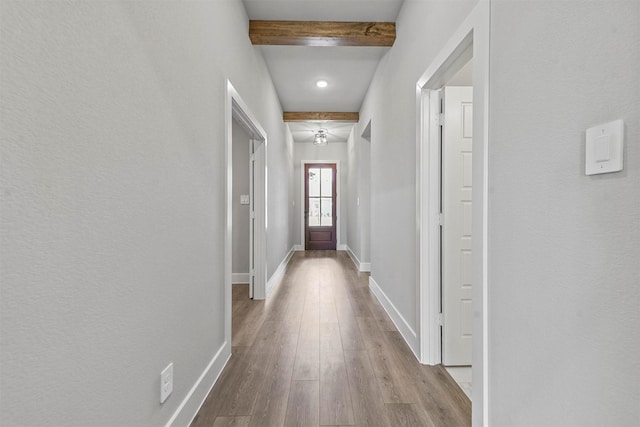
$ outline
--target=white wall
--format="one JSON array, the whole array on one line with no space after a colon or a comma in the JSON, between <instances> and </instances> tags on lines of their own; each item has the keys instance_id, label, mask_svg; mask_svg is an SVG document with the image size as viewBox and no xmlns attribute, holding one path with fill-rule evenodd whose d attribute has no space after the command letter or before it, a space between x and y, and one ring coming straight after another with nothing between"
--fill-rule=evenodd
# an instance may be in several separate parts
<instances>
[{"instance_id":1,"label":"white wall","mask_svg":"<svg viewBox=\"0 0 640 427\"><path fill-rule=\"evenodd\" d=\"M417 310L418 296L417 282L416 181L416 84L441 48L476 4L475 0L453 2L406 0L397 18L397 38L394 45L381 61L360 112L360 121L356 126L355 134L360 136L370 119L372 126L370 149L371 167L371 238L370 242L372 277L389 300L397 309L405 324L417 334L419 330Z\"/></svg>"},{"instance_id":2,"label":"white wall","mask_svg":"<svg viewBox=\"0 0 640 427\"><path fill-rule=\"evenodd\" d=\"M296 244L304 246L304 236L301 235L302 219L301 215L304 208L304 200L301 198L303 170L301 168L301 161L314 160L335 160L340 162L340 184L339 195L340 210L339 223L340 233L338 237L338 244L346 244L348 223L347 222L348 203L347 150L347 143L341 142L330 143L325 146L316 146L310 143L294 143L294 186L295 204L296 208L293 220L295 227L294 237Z\"/></svg>"},{"instance_id":3,"label":"white wall","mask_svg":"<svg viewBox=\"0 0 640 427\"><path fill-rule=\"evenodd\" d=\"M358 176L360 168L360 146L358 138L355 134L355 127L349 135L347 143L347 186L350 196L347 201L348 205L347 214L347 239L346 243L350 251L359 259L361 254L361 230L358 214L358 208L357 199L359 196L359 180Z\"/></svg>"},{"instance_id":4,"label":"white wall","mask_svg":"<svg viewBox=\"0 0 640 427\"><path fill-rule=\"evenodd\" d=\"M232 223L233 227L232 260L232 273L247 275L250 271L250 205L240 205L240 195L250 195L250 135L234 118L232 126L232 160L233 185L232 194Z\"/></svg>"},{"instance_id":5,"label":"white wall","mask_svg":"<svg viewBox=\"0 0 640 427\"><path fill-rule=\"evenodd\" d=\"M371 215L370 206L370 161L371 141L355 133L355 126L349 137L347 146L348 158L347 183L350 196L348 200L348 222L347 245L349 249L359 262L361 267L370 264L370 219Z\"/></svg>"},{"instance_id":6,"label":"white wall","mask_svg":"<svg viewBox=\"0 0 640 427\"><path fill-rule=\"evenodd\" d=\"M491 11L491 72L489 156L489 361L490 421L493 426L537 425L542 426L640 426L640 314L639 284L640 274L640 1L609 0L584 2L532 1L493 1ZM585 176L585 128L619 118L625 120L625 170L617 174Z\"/></svg>"},{"instance_id":7,"label":"white wall","mask_svg":"<svg viewBox=\"0 0 640 427\"><path fill-rule=\"evenodd\" d=\"M3 1L1 19L1 184L1 339L0 424L10 426L158 426L168 422L219 349L224 360L230 350L224 347L224 161L225 79L229 78L268 133L269 201L269 274L280 264L289 241L289 213L290 139L281 118L282 112L263 59L247 40L248 22L241 2L234 0L207 2L53 2ZM174 364L174 392L162 406L159 402L159 373L171 360ZM183 425L214 379L210 371L176 424Z\"/></svg>"},{"instance_id":8,"label":"white wall","mask_svg":"<svg viewBox=\"0 0 640 427\"><path fill-rule=\"evenodd\" d=\"M360 159L358 171L359 175L358 194L359 199L358 214L358 218L360 230L360 249L359 258L362 263L370 263L371 257L370 238L371 240L371 147L374 136L373 133L367 138L359 137L360 147Z\"/></svg>"},{"instance_id":9,"label":"white wall","mask_svg":"<svg viewBox=\"0 0 640 427\"><path fill-rule=\"evenodd\" d=\"M585 2L517 1L491 1L489 164L489 290L489 424L496 426L538 425L543 426L638 425L640 421L640 337L640 304L637 281L640 276L640 84L637 76L640 69L640 2L619 0ZM406 0L397 21L398 39L381 63L364 102L356 135L371 118L375 126L371 147L372 219L371 251L372 276L408 326L418 331L416 302L415 152L416 106L416 82L476 2L423 2ZM625 170L621 173L588 177L584 175L584 134L587 127L623 117L626 135Z\"/></svg>"},{"instance_id":10,"label":"white wall","mask_svg":"<svg viewBox=\"0 0 640 427\"><path fill-rule=\"evenodd\" d=\"M288 132L288 140L290 149L288 152L288 156L291 166L289 172L289 219L290 217L289 226L289 248L293 250L295 245L299 244L299 219L298 202L296 202L296 197L300 197L298 192L296 190L298 185L299 175L296 175L296 169L294 163L294 145L293 138L290 132Z\"/></svg>"}]
</instances>

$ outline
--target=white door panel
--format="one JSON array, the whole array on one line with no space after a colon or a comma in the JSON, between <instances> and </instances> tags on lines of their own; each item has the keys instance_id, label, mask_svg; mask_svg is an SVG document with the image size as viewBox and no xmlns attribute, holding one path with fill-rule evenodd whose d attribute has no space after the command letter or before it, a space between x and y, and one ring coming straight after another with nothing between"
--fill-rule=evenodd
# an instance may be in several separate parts
<instances>
[{"instance_id":1,"label":"white door panel","mask_svg":"<svg viewBox=\"0 0 640 427\"><path fill-rule=\"evenodd\" d=\"M445 87L443 98L444 124L442 130L442 205L444 220L442 236L442 291L444 320L443 331L443 365L471 365L472 333L472 287L471 283L472 211L472 101L473 91L471 87Z\"/></svg>"}]
</instances>

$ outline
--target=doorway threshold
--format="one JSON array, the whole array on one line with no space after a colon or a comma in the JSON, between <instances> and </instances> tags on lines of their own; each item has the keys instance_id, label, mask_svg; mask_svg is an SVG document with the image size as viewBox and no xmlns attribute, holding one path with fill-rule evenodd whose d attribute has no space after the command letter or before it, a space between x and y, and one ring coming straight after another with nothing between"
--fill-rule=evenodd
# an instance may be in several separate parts
<instances>
[{"instance_id":1,"label":"doorway threshold","mask_svg":"<svg viewBox=\"0 0 640 427\"><path fill-rule=\"evenodd\" d=\"M471 401L472 399L472 366L452 366L450 367L445 367L445 368L449 374L455 381Z\"/></svg>"}]
</instances>

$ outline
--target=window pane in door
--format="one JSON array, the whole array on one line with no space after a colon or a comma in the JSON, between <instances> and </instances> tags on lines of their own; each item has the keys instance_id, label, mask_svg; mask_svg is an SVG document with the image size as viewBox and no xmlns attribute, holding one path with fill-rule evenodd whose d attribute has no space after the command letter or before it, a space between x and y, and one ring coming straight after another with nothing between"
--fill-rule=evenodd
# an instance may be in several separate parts
<instances>
[{"instance_id":1,"label":"window pane in door","mask_svg":"<svg viewBox=\"0 0 640 427\"><path fill-rule=\"evenodd\" d=\"M321 198L321 226L332 226L333 224L332 202L332 198Z\"/></svg>"},{"instance_id":2,"label":"window pane in door","mask_svg":"<svg viewBox=\"0 0 640 427\"><path fill-rule=\"evenodd\" d=\"M333 173L332 169L328 168L321 169L321 196L326 197L331 197L332 195Z\"/></svg>"},{"instance_id":3,"label":"window pane in door","mask_svg":"<svg viewBox=\"0 0 640 427\"><path fill-rule=\"evenodd\" d=\"M320 196L320 168L310 168L309 171L308 189L310 197L316 197Z\"/></svg>"},{"instance_id":4,"label":"window pane in door","mask_svg":"<svg viewBox=\"0 0 640 427\"><path fill-rule=\"evenodd\" d=\"M320 199L315 198L314 200L310 198L309 201L308 226L321 226L320 219Z\"/></svg>"}]
</instances>

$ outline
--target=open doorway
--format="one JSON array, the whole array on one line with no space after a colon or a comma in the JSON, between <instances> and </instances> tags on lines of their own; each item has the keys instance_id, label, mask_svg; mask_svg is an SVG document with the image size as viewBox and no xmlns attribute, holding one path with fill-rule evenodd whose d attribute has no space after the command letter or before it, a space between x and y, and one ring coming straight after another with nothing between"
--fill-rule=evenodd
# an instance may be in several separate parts
<instances>
[{"instance_id":1,"label":"open doorway","mask_svg":"<svg viewBox=\"0 0 640 427\"><path fill-rule=\"evenodd\" d=\"M247 287L247 297L255 299L265 299L267 270L266 262L267 192L266 179L267 139L265 131L229 81L227 81L225 128L226 132L225 154L227 166L225 176L226 202L225 253L225 339L230 344L232 337L232 283L245 282Z\"/></svg>"},{"instance_id":2,"label":"open doorway","mask_svg":"<svg viewBox=\"0 0 640 427\"><path fill-rule=\"evenodd\" d=\"M470 395L472 399L473 424L484 425L488 424L488 358L486 353L488 336L487 317L487 202L488 198L487 175L489 68L489 7L485 2L480 2L447 43L417 83L417 100L419 111L417 147L418 190L417 216L419 224L419 260L418 281L420 324L420 361L427 364L470 365L471 376L457 377L453 372L453 379L474 384ZM473 86L471 89L451 86Z\"/></svg>"},{"instance_id":3,"label":"open doorway","mask_svg":"<svg viewBox=\"0 0 640 427\"><path fill-rule=\"evenodd\" d=\"M472 190L473 186L472 165L472 116L473 112L472 61L470 61L458 74L439 91L441 108L440 118L441 188L440 194L441 198L440 206L442 214L440 242L441 273L440 284L442 322L441 333L442 363L471 400L472 376L473 295L472 288Z\"/></svg>"},{"instance_id":4,"label":"open doorway","mask_svg":"<svg viewBox=\"0 0 640 427\"><path fill-rule=\"evenodd\" d=\"M247 294L248 298L252 299L261 292L256 292L256 283L260 283L256 273L256 265L259 258L258 253L257 237L258 231L256 224L257 216L256 211L261 202L262 194L259 180L262 163L259 158L263 145L262 141L253 138L253 132L234 117L232 128L232 267L232 283L234 287L234 294ZM238 292L240 287L246 288L246 291Z\"/></svg>"},{"instance_id":5,"label":"open doorway","mask_svg":"<svg viewBox=\"0 0 640 427\"><path fill-rule=\"evenodd\" d=\"M233 293L238 294L238 289L243 288L242 294L249 298L253 298L253 279L251 272L253 267L251 262L252 254L251 242L253 234L251 213L253 209L251 193L252 164L251 159L252 139L249 133L238 120L234 118L232 128L232 213L233 217L232 224L232 275Z\"/></svg>"}]
</instances>

